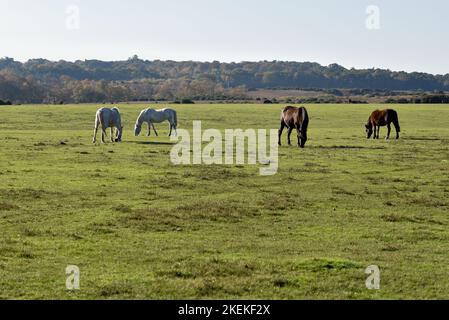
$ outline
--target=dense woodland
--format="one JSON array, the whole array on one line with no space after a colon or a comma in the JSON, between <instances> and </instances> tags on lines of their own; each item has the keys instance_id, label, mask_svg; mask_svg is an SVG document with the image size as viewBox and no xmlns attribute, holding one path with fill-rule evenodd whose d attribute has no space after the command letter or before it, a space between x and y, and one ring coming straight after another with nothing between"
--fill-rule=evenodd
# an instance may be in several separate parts
<instances>
[{"instance_id":1,"label":"dense woodland","mask_svg":"<svg viewBox=\"0 0 449 320\"><path fill-rule=\"evenodd\" d=\"M162 100L163 101L178 101L183 99L200 100L249 100L248 92L257 89L313 89L323 90L338 98L340 91L333 88L364 90L371 92L417 91L420 95L403 102L417 102L426 103L430 101L439 102L447 98L443 91L449 91L449 75L434 75L423 73L392 72L388 70L374 69L357 70L344 68L338 65L322 66L316 63L309 63L272 61L235 63L205 62L144 61L135 56L125 61L108 62L93 60L71 62L63 61L54 62L42 59L37 59L22 63L10 58L0 59L0 104L15 103L73 103ZM437 98L421 94L424 92L438 92ZM396 102L390 97L391 102Z\"/></svg>"}]
</instances>

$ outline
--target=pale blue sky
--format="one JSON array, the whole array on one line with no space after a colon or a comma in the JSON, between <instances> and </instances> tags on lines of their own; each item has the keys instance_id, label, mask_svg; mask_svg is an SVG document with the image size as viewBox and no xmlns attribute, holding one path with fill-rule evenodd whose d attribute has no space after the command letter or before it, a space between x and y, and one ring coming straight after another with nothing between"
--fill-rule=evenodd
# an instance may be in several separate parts
<instances>
[{"instance_id":1,"label":"pale blue sky","mask_svg":"<svg viewBox=\"0 0 449 320\"><path fill-rule=\"evenodd\" d=\"M8 56L22 61L32 58L63 59L68 60L85 59L122 60L136 54L145 59L214 61L248 61L271 60L311 61L323 64L338 63L346 67L377 67L395 70L420 71L435 73L449 73L449 0L420 1L416 0L281 0L166 0L162 1L148 0L0 0L0 56ZM380 9L380 30L368 30L365 26L367 5L377 5ZM73 31L66 29L67 7L72 4L80 7L80 29Z\"/></svg>"}]
</instances>

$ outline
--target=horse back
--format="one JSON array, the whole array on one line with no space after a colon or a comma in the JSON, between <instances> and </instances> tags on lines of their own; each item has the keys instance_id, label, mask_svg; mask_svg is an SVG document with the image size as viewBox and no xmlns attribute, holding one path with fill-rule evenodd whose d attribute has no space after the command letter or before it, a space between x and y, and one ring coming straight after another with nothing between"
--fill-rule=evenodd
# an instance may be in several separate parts
<instances>
[{"instance_id":1,"label":"horse back","mask_svg":"<svg viewBox=\"0 0 449 320\"><path fill-rule=\"evenodd\" d=\"M289 106L285 108L284 108L281 115L281 121L283 121L287 126L291 127L295 127L299 126L308 125L309 119L307 110L303 107L298 108L296 107Z\"/></svg>"},{"instance_id":2,"label":"horse back","mask_svg":"<svg viewBox=\"0 0 449 320\"><path fill-rule=\"evenodd\" d=\"M97 114L97 118L104 127L112 127L116 126L117 127L121 126L121 119L120 112L118 108L111 108L113 109L106 108L102 108L98 110Z\"/></svg>"},{"instance_id":3,"label":"horse back","mask_svg":"<svg viewBox=\"0 0 449 320\"><path fill-rule=\"evenodd\" d=\"M155 110L157 109L154 109L150 108L145 111L146 117L148 122L159 123L161 123L168 120L169 122L172 119L176 118L176 111L172 109L167 108Z\"/></svg>"},{"instance_id":4,"label":"horse back","mask_svg":"<svg viewBox=\"0 0 449 320\"><path fill-rule=\"evenodd\" d=\"M390 109L386 109L384 110L377 110L372 113L370 119L373 124L380 126L384 126L393 122L397 122L398 118L397 112L394 110Z\"/></svg>"},{"instance_id":5,"label":"horse back","mask_svg":"<svg viewBox=\"0 0 449 320\"><path fill-rule=\"evenodd\" d=\"M176 111L172 109L168 108L163 108L165 109L156 110L156 112L161 113L163 113L169 115L176 114Z\"/></svg>"}]
</instances>

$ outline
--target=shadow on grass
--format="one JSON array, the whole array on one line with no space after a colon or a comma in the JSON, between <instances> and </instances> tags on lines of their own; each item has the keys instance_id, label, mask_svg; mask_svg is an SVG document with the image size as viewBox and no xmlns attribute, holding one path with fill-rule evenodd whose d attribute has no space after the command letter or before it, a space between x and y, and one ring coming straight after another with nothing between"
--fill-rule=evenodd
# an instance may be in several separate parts
<instances>
[{"instance_id":1,"label":"shadow on grass","mask_svg":"<svg viewBox=\"0 0 449 320\"><path fill-rule=\"evenodd\" d=\"M341 149L346 150L361 150L365 149L376 150L382 150L386 149L385 147L381 147L363 146L345 146L342 145L338 146L311 146L310 148L316 149L335 150Z\"/></svg>"},{"instance_id":2,"label":"shadow on grass","mask_svg":"<svg viewBox=\"0 0 449 320\"><path fill-rule=\"evenodd\" d=\"M130 143L142 145L159 145L163 146L164 145L169 146L173 146L177 143L164 142L148 141L132 141L134 142L130 142Z\"/></svg>"},{"instance_id":3,"label":"shadow on grass","mask_svg":"<svg viewBox=\"0 0 449 320\"><path fill-rule=\"evenodd\" d=\"M431 137L405 137L407 138L403 138L403 140L410 141L439 141L443 140L441 138Z\"/></svg>"}]
</instances>

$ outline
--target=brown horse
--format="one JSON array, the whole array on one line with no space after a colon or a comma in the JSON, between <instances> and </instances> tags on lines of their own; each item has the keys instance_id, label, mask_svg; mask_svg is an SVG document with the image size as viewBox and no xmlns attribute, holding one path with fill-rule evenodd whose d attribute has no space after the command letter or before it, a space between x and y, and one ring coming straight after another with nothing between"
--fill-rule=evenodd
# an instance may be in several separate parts
<instances>
[{"instance_id":1,"label":"brown horse","mask_svg":"<svg viewBox=\"0 0 449 320\"><path fill-rule=\"evenodd\" d=\"M369 118L367 123L365 127L366 127L367 138L370 139L374 132L374 139L379 139L380 131L380 127L387 126L388 130L388 134L386 139L389 140L391 132L391 122L395 127L397 135L396 139L399 139L399 134L401 131L397 112L395 110L387 109L385 110L377 110L373 112Z\"/></svg>"},{"instance_id":2,"label":"brown horse","mask_svg":"<svg viewBox=\"0 0 449 320\"><path fill-rule=\"evenodd\" d=\"M291 145L291 134L294 128L297 130L298 140L298 147L304 148L307 141L307 133L309 122L309 117L306 108L302 107L298 108L289 106L284 108L281 114L281 127L279 131L279 144L281 147L281 139L284 128L287 127L288 129L288 144Z\"/></svg>"}]
</instances>

